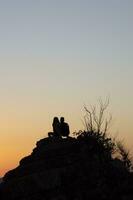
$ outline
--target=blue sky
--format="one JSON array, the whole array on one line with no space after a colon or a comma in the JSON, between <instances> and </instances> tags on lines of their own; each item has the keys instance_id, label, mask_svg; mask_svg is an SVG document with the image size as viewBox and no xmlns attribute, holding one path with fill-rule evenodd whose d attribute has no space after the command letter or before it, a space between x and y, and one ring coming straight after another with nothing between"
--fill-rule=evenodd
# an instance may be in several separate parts
<instances>
[{"instance_id":1,"label":"blue sky","mask_svg":"<svg viewBox=\"0 0 133 200\"><path fill-rule=\"evenodd\" d=\"M12 56L23 55L44 56L50 58L52 57L65 59L72 58L76 59L77 55L81 60L91 60L104 61L108 62L109 60L116 59L121 60L121 56L124 54L125 58L130 57L132 37L133 30L132 25L132 12L133 2L129 0L111 0L113 1L105 0L95 0L91 1L87 0L67 0L69 1L61 0L27 0L19 1L17 0L13 1L5 0L0 2L0 11L1 31L0 35L2 40L0 49L1 55L7 55Z\"/></svg>"},{"instance_id":2,"label":"blue sky","mask_svg":"<svg viewBox=\"0 0 133 200\"><path fill-rule=\"evenodd\" d=\"M22 155L27 155L35 144L36 140L45 135L51 128L51 119L56 115L64 115L70 124L72 131L81 128L82 109L84 104L95 104L99 97L104 99L110 95L110 109L113 114L115 123L113 130L114 133L119 133L120 137L124 138L128 145L132 148L133 130L132 120L133 112L133 96L132 92L133 78L133 28L132 24L133 20L133 0L0 0L0 98L1 102L0 106L1 114L0 118L1 122L0 131L3 133L0 141L1 152L5 152L6 144L10 149L0 162L4 163L3 160L9 157L10 152L15 155L13 163L10 161L3 164L3 170L14 166ZM30 143L25 145L25 135Z\"/></svg>"}]
</instances>

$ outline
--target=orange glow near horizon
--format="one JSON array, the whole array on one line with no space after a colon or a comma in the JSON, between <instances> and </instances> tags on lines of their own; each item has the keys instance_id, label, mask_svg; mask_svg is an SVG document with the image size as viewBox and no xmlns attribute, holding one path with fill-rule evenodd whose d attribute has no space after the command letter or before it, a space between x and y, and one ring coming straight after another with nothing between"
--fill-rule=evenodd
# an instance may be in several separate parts
<instances>
[{"instance_id":1,"label":"orange glow near horizon","mask_svg":"<svg viewBox=\"0 0 133 200\"><path fill-rule=\"evenodd\" d=\"M80 123L80 117L78 121L76 117L75 120L64 113L58 113L54 111L53 115L48 115L46 111L43 114L41 109L37 114L35 108L34 113L32 110L32 116L26 111L19 110L19 114L13 113L9 114L8 117L1 117L1 123L0 132L2 133L0 143L0 177L2 176L8 171L18 166L20 160L24 157L31 154L32 150L36 147L36 142L41 139L45 137L47 137L47 133L52 130L52 123L53 117L51 116L66 116L66 119L70 125L70 128L71 132L75 131L76 123ZM23 113L26 112L25 116ZM77 112L74 113L77 114Z\"/></svg>"},{"instance_id":2,"label":"orange glow near horizon","mask_svg":"<svg viewBox=\"0 0 133 200\"><path fill-rule=\"evenodd\" d=\"M31 154L32 150L36 147L36 142L44 137L46 137L48 131L51 131L51 123L49 119L49 123L44 125L42 122L39 124L26 123L24 124L23 122L23 128L21 124L14 124L10 123L10 128L8 123L8 132L6 129L4 130L1 129L0 131L3 131L3 135L0 142L0 176L2 176L8 171L18 166L19 165L19 161L24 157L30 154ZM118 127L123 120L126 124L120 128L118 132L116 127L114 127L114 135L116 134L120 139L124 139L124 140L126 144L132 152L132 138L133 140L132 133L132 127L130 123L130 127L125 120L121 118L121 119L117 125ZM69 118L68 124L70 121L70 126L71 132L81 129L75 129L75 127L79 127L79 121L77 119L73 121L73 119ZM40 128L40 132L39 134L39 130ZM42 128L46 127L45 128L45 129ZM127 134L124 133L126 132Z\"/></svg>"}]
</instances>

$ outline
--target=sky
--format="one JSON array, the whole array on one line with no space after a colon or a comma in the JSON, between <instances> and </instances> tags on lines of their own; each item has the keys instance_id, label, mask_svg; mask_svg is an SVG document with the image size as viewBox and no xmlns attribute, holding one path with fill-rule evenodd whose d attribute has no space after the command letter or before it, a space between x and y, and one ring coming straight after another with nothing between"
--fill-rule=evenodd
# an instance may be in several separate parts
<instances>
[{"instance_id":1,"label":"sky","mask_svg":"<svg viewBox=\"0 0 133 200\"><path fill-rule=\"evenodd\" d=\"M110 97L110 103L109 112L111 112L113 117L113 121L110 133L123 140L132 152L133 144L133 95L132 91L133 79L133 28L132 24L133 20L133 0L30 0L0 0L0 176L2 176L9 170L16 167L19 163L20 159L30 154L35 147L38 140L47 136L48 131L52 130L51 124L54 116L64 116L70 127L71 133L77 130L84 129L82 121L84 114L83 107L96 104L99 98L106 99L106 97Z\"/></svg>"}]
</instances>

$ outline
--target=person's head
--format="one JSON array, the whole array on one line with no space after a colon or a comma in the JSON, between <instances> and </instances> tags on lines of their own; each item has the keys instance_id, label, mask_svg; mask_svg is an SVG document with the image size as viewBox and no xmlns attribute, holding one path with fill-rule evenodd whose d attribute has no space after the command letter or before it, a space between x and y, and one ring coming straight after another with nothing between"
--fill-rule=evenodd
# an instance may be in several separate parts
<instances>
[{"instance_id":1,"label":"person's head","mask_svg":"<svg viewBox=\"0 0 133 200\"><path fill-rule=\"evenodd\" d=\"M64 123L64 117L61 117L60 120L61 123Z\"/></svg>"},{"instance_id":2,"label":"person's head","mask_svg":"<svg viewBox=\"0 0 133 200\"><path fill-rule=\"evenodd\" d=\"M59 121L58 117L54 117L53 122L54 123L59 123Z\"/></svg>"}]
</instances>

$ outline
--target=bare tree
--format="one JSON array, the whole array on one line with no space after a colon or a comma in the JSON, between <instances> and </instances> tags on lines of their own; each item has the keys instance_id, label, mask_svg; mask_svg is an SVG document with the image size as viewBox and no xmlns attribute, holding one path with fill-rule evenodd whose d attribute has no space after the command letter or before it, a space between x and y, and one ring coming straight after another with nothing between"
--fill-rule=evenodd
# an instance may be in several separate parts
<instances>
[{"instance_id":1,"label":"bare tree","mask_svg":"<svg viewBox=\"0 0 133 200\"><path fill-rule=\"evenodd\" d=\"M97 110L96 106L90 106L90 109L87 108L87 106L84 106L85 112L86 112L84 117L84 121L85 129L89 132L95 132L99 134L100 133L104 135L106 135L107 132L112 119L112 115L109 115L108 119L105 114L106 114L106 111L109 105L109 99L108 99L104 102L100 99L99 98L98 104L98 108Z\"/></svg>"},{"instance_id":2,"label":"bare tree","mask_svg":"<svg viewBox=\"0 0 133 200\"><path fill-rule=\"evenodd\" d=\"M110 113L108 116L108 112L106 112L109 105L109 99L105 99L107 100L104 102L100 99L99 98L98 105L99 106L90 106L89 108L86 106L84 106L85 114L83 121L84 127L85 125L85 130L83 131L76 132L76 134L75 135L83 137L87 137L89 138L89 142L92 138L93 143L95 140L95 144L94 149L99 147L100 152L102 149L105 153L105 155L108 155L113 158L117 158L121 161L122 161L127 170L131 171L133 165L132 164L129 150L122 144L124 143L120 141L115 138L109 137L108 132L109 127L112 120L112 116ZM90 142L89 143L90 146Z\"/></svg>"},{"instance_id":3,"label":"bare tree","mask_svg":"<svg viewBox=\"0 0 133 200\"><path fill-rule=\"evenodd\" d=\"M130 155L130 151L126 148L125 147L125 146L122 141L118 141L117 143L118 153L119 153L121 158L120 158L123 162L126 168L129 170L132 168L131 158Z\"/></svg>"}]
</instances>

